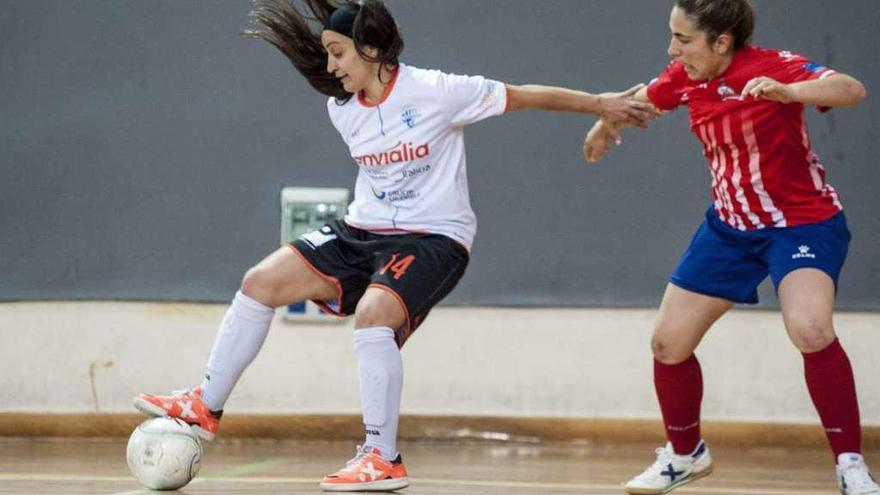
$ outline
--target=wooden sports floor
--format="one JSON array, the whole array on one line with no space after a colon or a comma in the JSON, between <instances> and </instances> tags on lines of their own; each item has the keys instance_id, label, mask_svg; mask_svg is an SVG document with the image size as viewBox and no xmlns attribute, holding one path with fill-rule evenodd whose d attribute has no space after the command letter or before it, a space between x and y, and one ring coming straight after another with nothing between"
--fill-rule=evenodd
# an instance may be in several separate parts
<instances>
[{"instance_id":1,"label":"wooden sports floor","mask_svg":"<svg viewBox=\"0 0 880 495\"><path fill-rule=\"evenodd\" d=\"M546 494L551 495L624 493L620 484L653 461L653 445L460 443L444 442L401 443L412 485L399 493L406 495ZM189 494L280 494L293 495L321 493L316 484L323 474L336 469L354 453L351 442L321 441L225 440L206 445L201 472L195 481L179 492ZM126 469L124 439L70 439L0 438L0 494L83 494L132 495L152 492L139 488ZM680 489L674 493L713 495L831 495L838 493L830 453L824 449L784 448L741 448L720 446L712 450L715 461L715 474ZM880 451L865 452L870 465L880 468Z\"/></svg>"}]
</instances>

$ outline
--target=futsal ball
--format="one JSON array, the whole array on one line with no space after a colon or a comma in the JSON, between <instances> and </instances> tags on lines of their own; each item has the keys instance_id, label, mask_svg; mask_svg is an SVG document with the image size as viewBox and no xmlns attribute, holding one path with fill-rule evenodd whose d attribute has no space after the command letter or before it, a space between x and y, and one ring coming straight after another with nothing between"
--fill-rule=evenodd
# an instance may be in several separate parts
<instances>
[{"instance_id":1,"label":"futsal ball","mask_svg":"<svg viewBox=\"0 0 880 495\"><path fill-rule=\"evenodd\" d=\"M147 420L138 426L130 436L127 447L127 464L132 474L143 487L154 490L173 490L183 487L196 476L200 468L202 453L202 446L197 436L189 425L178 419L161 417Z\"/></svg>"}]
</instances>

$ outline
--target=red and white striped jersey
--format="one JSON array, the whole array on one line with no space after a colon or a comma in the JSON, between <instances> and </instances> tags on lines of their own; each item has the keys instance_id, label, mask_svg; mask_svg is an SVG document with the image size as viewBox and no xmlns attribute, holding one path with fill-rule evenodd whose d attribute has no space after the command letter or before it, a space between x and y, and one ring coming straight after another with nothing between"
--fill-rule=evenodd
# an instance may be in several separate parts
<instances>
[{"instance_id":1,"label":"red and white striped jersey","mask_svg":"<svg viewBox=\"0 0 880 495\"><path fill-rule=\"evenodd\" d=\"M733 227L743 231L774 227L787 227L824 221L843 210L837 194L825 180L825 171L817 155L812 151L806 123L804 105L799 103L785 104L740 96L745 85L753 78L765 76L786 84L834 75L833 70L790 52L764 49L754 46L746 46L736 52L728 69L721 75L709 81L693 81L688 78L681 63L673 61L662 74L649 85L648 96L654 105L663 110L671 110L686 104L690 115L691 130L702 143L712 176L712 190L716 212L721 219Z\"/></svg>"}]
</instances>

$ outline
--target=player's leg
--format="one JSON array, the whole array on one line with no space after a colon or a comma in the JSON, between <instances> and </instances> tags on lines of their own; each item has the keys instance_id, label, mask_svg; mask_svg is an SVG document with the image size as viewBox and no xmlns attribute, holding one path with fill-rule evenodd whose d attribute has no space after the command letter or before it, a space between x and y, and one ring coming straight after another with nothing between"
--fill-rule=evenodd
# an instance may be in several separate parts
<instances>
[{"instance_id":1,"label":"player's leg","mask_svg":"<svg viewBox=\"0 0 880 495\"><path fill-rule=\"evenodd\" d=\"M423 320L431 308L451 291L463 274L468 260L468 254L450 239L435 235L423 235L381 240L383 244L391 243L376 257L372 282L358 303L355 315L355 348L360 378L361 400L366 439L356 456L341 470L324 478L320 487L328 491L395 490L409 485L407 474L396 444L403 374L400 348Z\"/></svg>"},{"instance_id":2,"label":"player's leg","mask_svg":"<svg viewBox=\"0 0 880 495\"><path fill-rule=\"evenodd\" d=\"M711 325L737 302L748 303L757 302L756 286L767 276L766 266L756 260L744 246L748 243L742 233L722 223L711 208L671 277L662 301L651 342L654 359L654 384L663 418L668 444L656 450L657 460L643 472L628 482L625 489L631 494L661 494L712 472L712 459L700 433L700 409L703 391L701 367L693 352Z\"/></svg>"},{"instance_id":3,"label":"player's leg","mask_svg":"<svg viewBox=\"0 0 880 495\"><path fill-rule=\"evenodd\" d=\"M701 441L700 428L700 406L703 392L701 368L694 352L700 341L714 322L732 307L733 303L727 300L697 293L669 284L662 300L651 343L654 357L654 381L668 440L667 445L657 449L657 459L651 466L627 483L626 490L632 494L661 494L712 473L712 461L707 446Z\"/></svg>"},{"instance_id":4,"label":"player's leg","mask_svg":"<svg viewBox=\"0 0 880 495\"><path fill-rule=\"evenodd\" d=\"M843 494L869 494L880 495L880 488L871 478L860 452L861 432L858 403L852 368L848 357L836 335L833 324L833 312L836 290L836 282L845 259L850 236L844 218L841 214L822 223L785 229L775 237L768 256L787 332L794 345L803 354L805 378L810 395L819 415L837 463L838 479Z\"/></svg>"},{"instance_id":5,"label":"player's leg","mask_svg":"<svg viewBox=\"0 0 880 495\"><path fill-rule=\"evenodd\" d=\"M320 485L326 491L338 491L395 490L405 487L409 484L405 467L397 450L396 443L403 375L403 365L400 350L395 339L395 330L406 324L406 309L394 295L377 287L369 287L358 304L355 314L354 344L359 374L362 412L366 439L363 445L359 447L355 457L340 471L326 477Z\"/></svg>"},{"instance_id":6,"label":"player's leg","mask_svg":"<svg viewBox=\"0 0 880 495\"><path fill-rule=\"evenodd\" d=\"M312 299L325 300L338 297L338 289L326 278L313 271L293 247L285 246L272 253L246 272L240 288L222 322L211 351L207 366L207 371L201 386L204 402L213 410L221 410L235 385L247 366L254 360L264 342L277 307Z\"/></svg>"},{"instance_id":7,"label":"player's leg","mask_svg":"<svg viewBox=\"0 0 880 495\"><path fill-rule=\"evenodd\" d=\"M731 301L697 293L669 284L662 300L651 343L654 360L654 375L655 387L664 421L667 437L676 453L681 455L693 453L700 440L700 406L703 392L701 368L694 351L712 324L734 305Z\"/></svg>"},{"instance_id":8,"label":"player's leg","mask_svg":"<svg viewBox=\"0 0 880 495\"><path fill-rule=\"evenodd\" d=\"M810 395L819 415L837 463L838 479L843 494L880 494L880 488L871 477L860 451L861 430L858 404L852 368L848 356L838 340L833 327L832 318L835 290L834 281L822 270L806 268L789 273L779 286L778 293L786 328L790 338L803 355L805 377Z\"/></svg>"},{"instance_id":9,"label":"player's leg","mask_svg":"<svg viewBox=\"0 0 880 495\"><path fill-rule=\"evenodd\" d=\"M358 364L365 438L364 446L377 448L388 461L397 458L396 440L403 374L401 353L395 338L395 330L406 324L406 307L394 294L376 286L368 288L359 302L355 314L354 344Z\"/></svg>"},{"instance_id":10,"label":"player's leg","mask_svg":"<svg viewBox=\"0 0 880 495\"><path fill-rule=\"evenodd\" d=\"M205 376L200 386L194 389L177 392L169 396L140 395L134 399L135 407L151 415L178 417L191 424L202 438L210 440L216 434L223 407L237 381L259 352L267 335L276 307L309 299L328 300L339 296L338 288L326 278L317 273L290 247L283 247L268 256L245 273L240 287L222 321L212 347Z\"/></svg>"}]
</instances>

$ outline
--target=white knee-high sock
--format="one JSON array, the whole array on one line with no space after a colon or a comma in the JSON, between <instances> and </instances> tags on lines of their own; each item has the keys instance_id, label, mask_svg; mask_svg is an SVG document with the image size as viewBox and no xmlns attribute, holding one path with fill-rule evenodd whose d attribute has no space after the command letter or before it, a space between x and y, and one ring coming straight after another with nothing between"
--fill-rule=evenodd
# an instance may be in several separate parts
<instances>
[{"instance_id":1,"label":"white knee-high sock","mask_svg":"<svg viewBox=\"0 0 880 495\"><path fill-rule=\"evenodd\" d=\"M254 359L263 345L275 312L273 308L266 306L238 291L221 324L215 339L207 365L207 371L202 384L202 399L212 411L221 411L233 388L246 368Z\"/></svg>"},{"instance_id":2,"label":"white knee-high sock","mask_svg":"<svg viewBox=\"0 0 880 495\"><path fill-rule=\"evenodd\" d=\"M355 352L358 360L363 417L366 433L365 445L377 447L385 458L392 461L397 455L396 442L402 386L403 372L401 353L396 343L393 329L386 327L371 327L354 331Z\"/></svg>"}]
</instances>

